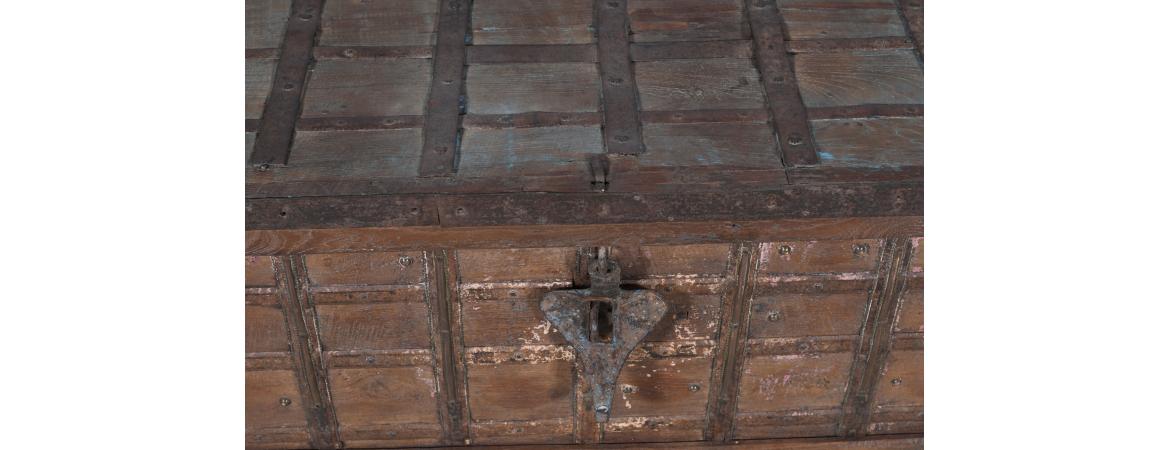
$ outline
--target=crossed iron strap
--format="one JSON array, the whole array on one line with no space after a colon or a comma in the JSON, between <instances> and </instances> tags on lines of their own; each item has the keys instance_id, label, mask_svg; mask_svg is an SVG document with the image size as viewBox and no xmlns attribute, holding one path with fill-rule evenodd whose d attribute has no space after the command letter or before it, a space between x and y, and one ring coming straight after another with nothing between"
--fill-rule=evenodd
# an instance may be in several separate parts
<instances>
[{"instance_id":1,"label":"crossed iron strap","mask_svg":"<svg viewBox=\"0 0 1170 450\"><path fill-rule=\"evenodd\" d=\"M624 290L620 288L620 266L599 251L599 257L591 260L588 268L591 280L590 288L549 292L542 297L541 308L545 316L573 347L589 389L597 422L607 422L618 375L630 353L661 319L668 308L659 293L643 289Z\"/></svg>"}]
</instances>

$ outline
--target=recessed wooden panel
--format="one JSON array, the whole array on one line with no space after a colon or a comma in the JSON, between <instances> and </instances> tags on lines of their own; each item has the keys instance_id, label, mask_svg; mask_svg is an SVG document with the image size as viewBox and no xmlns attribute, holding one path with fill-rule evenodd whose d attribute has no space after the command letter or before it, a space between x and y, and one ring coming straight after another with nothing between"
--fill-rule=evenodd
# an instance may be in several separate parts
<instances>
[{"instance_id":1,"label":"recessed wooden panel","mask_svg":"<svg viewBox=\"0 0 1170 450\"><path fill-rule=\"evenodd\" d=\"M245 306L245 349L247 353L268 352L290 352L289 336L285 319L282 312L279 308L271 306Z\"/></svg>"},{"instance_id":2,"label":"recessed wooden panel","mask_svg":"<svg viewBox=\"0 0 1170 450\"><path fill-rule=\"evenodd\" d=\"M245 119L258 119L262 114L267 97L271 88L275 71L276 61L271 59L247 59L245 63Z\"/></svg>"},{"instance_id":3,"label":"recessed wooden panel","mask_svg":"<svg viewBox=\"0 0 1170 450\"><path fill-rule=\"evenodd\" d=\"M787 273L812 273L859 272L875 270L881 247L881 241L876 239L825 241L804 241L782 242L764 244L761 249L760 268L760 275L773 275Z\"/></svg>"},{"instance_id":4,"label":"recessed wooden panel","mask_svg":"<svg viewBox=\"0 0 1170 450\"><path fill-rule=\"evenodd\" d=\"M924 272L924 238L912 238L912 244L914 250L910 267L911 272L921 273Z\"/></svg>"},{"instance_id":5,"label":"recessed wooden panel","mask_svg":"<svg viewBox=\"0 0 1170 450\"><path fill-rule=\"evenodd\" d=\"M738 412L766 412L814 408L829 408L839 406L843 400L853 355L849 353L828 353L812 355L783 355L751 357L746 361L739 390Z\"/></svg>"},{"instance_id":6,"label":"recessed wooden panel","mask_svg":"<svg viewBox=\"0 0 1170 450\"><path fill-rule=\"evenodd\" d=\"M673 415L665 416L652 416L612 417L604 426L603 443L609 443L668 442L673 441L699 441L703 439L703 432L707 421L702 414L686 416Z\"/></svg>"},{"instance_id":7,"label":"recessed wooden panel","mask_svg":"<svg viewBox=\"0 0 1170 450\"><path fill-rule=\"evenodd\" d=\"M392 426L405 423L438 423L436 396L433 370L427 366L375 368L334 368L329 371L331 393L343 441L351 429L375 426Z\"/></svg>"},{"instance_id":8,"label":"recessed wooden panel","mask_svg":"<svg viewBox=\"0 0 1170 450\"><path fill-rule=\"evenodd\" d=\"M671 276L723 276L727 273L731 246L727 244L696 244L692 245L625 247L614 248L610 255L620 263L623 279L630 280L650 277Z\"/></svg>"},{"instance_id":9,"label":"recessed wooden panel","mask_svg":"<svg viewBox=\"0 0 1170 450\"><path fill-rule=\"evenodd\" d=\"M601 131L598 126L558 126L556 127L488 129L482 128L467 128L464 133L458 173L467 176L498 176L505 177L518 174L547 175L574 173L585 175L589 173L588 155L604 153Z\"/></svg>"},{"instance_id":10,"label":"recessed wooden panel","mask_svg":"<svg viewBox=\"0 0 1170 450\"><path fill-rule=\"evenodd\" d=\"M735 416L734 439L792 438L801 437L831 436L837 434L837 429L842 415L840 407L827 409L806 409L759 413L740 413Z\"/></svg>"},{"instance_id":11,"label":"recessed wooden panel","mask_svg":"<svg viewBox=\"0 0 1170 450\"><path fill-rule=\"evenodd\" d=\"M859 105L866 104L923 104L923 72L912 50L875 50L870 51L803 53L795 55L795 68L802 99L808 107Z\"/></svg>"},{"instance_id":12,"label":"recessed wooden panel","mask_svg":"<svg viewBox=\"0 0 1170 450\"><path fill-rule=\"evenodd\" d=\"M279 48L283 38L285 27L291 13L291 0L245 0L245 45L247 49L260 48Z\"/></svg>"},{"instance_id":13,"label":"recessed wooden panel","mask_svg":"<svg viewBox=\"0 0 1170 450\"><path fill-rule=\"evenodd\" d=\"M276 282L276 275L274 271L273 261L272 257L266 256L247 256L245 259L245 283L246 287L266 287L275 286Z\"/></svg>"},{"instance_id":14,"label":"recessed wooden panel","mask_svg":"<svg viewBox=\"0 0 1170 450\"><path fill-rule=\"evenodd\" d=\"M414 284L422 281L424 265L419 252L371 252L363 253L313 254L305 255L305 262L311 282L314 286L327 285L372 285L395 284Z\"/></svg>"},{"instance_id":15,"label":"recessed wooden panel","mask_svg":"<svg viewBox=\"0 0 1170 450\"><path fill-rule=\"evenodd\" d=\"M532 420L571 416L572 372L573 363L569 361L554 360L549 362L531 364L523 363L509 363L486 365L475 364L468 366L468 390L471 416L474 421L495 420Z\"/></svg>"},{"instance_id":16,"label":"recessed wooden panel","mask_svg":"<svg viewBox=\"0 0 1170 450\"><path fill-rule=\"evenodd\" d=\"M905 36L906 33L896 8L892 7L867 9L855 8L781 9L781 15L786 25L789 36L792 40L813 39L864 38L877 37Z\"/></svg>"},{"instance_id":17,"label":"recessed wooden panel","mask_svg":"<svg viewBox=\"0 0 1170 450\"><path fill-rule=\"evenodd\" d=\"M749 31L744 19L743 2L739 0L629 0L628 7L632 40L639 42L662 41L696 41L742 39L749 37Z\"/></svg>"},{"instance_id":18,"label":"recessed wooden panel","mask_svg":"<svg viewBox=\"0 0 1170 450\"><path fill-rule=\"evenodd\" d=\"M422 129L402 129L398 130L322 131L297 131L290 157L289 166L272 171L272 177L281 181L337 180L382 177L412 177L416 175L422 143Z\"/></svg>"},{"instance_id":19,"label":"recessed wooden panel","mask_svg":"<svg viewBox=\"0 0 1170 450\"><path fill-rule=\"evenodd\" d=\"M421 302L394 302L392 303L358 304L330 304L317 306L318 318L323 349L329 351L429 348L428 321L426 306Z\"/></svg>"},{"instance_id":20,"label":"recessed wooden panel","mask_svg":"<svg viewBox=\"0 0 1170 450\"><path fill-rule=\"evenodd\" d=\"M901 332L924 332L924 294L922 288L918 287L917 289L908 289L902 296L901 306L898 313L895 330Z\"/></svg>"},{"instance_id":21,"label":"recessed wooden panel","mask_svg":"<svg viewBox=\"0 0 1170 450\"><path fill-rule=\"evenodd\" d=\"M819 8L897 8L896 0L774 0L778 7L785 9L792 8L800 9Z\"/></svg>"},{"instance_id":22,"label":"recessed wooden panel","mask_svg":"<svg viewBox=\"0 0 1170 450\"><path fill-rule=\"evenodd\" d=\"M270 432L304 431L306 443L308 439L306 416L294 372L286 370L245 371L245 425L250 434Z\"/></svg>"},{"instance_id":23,"label":"recessed wooden panel","mask_svg":"<svg viewBox=\"0 0 1170 450\"><path fill-rule=\"evenodd\" d=\"M782 168L782 163L775 149L775 142L770 125L762 124L647 124L643 126L643 136L647 150L645 154L639 156L639 163L646 167L713 166L736 167L748 169Z\"/></svg>"},{"instance_id":24,"label":"recessed wooden panel","mask_svg":"<svg viewBox=\"0 0 1170 450\"><path fill-rule=\"evenodd\" d=\"M891 350L874 393L874 406L879 409L888 406L912 406L923 405L923 379L924 369L923 358L924 352L920 350Z\"/></svg>"},{"instance_id":25,"label":"recessed wooden panel","mask_svg":"<svg viewBox=\"0 0 1170 450\"><path fill-rule=\"evenodd\" d=\"M499 64L471 65L467 69L468 114L512 114L535 111L558 112L585 112L598 111L600 96L599 77L596 63L526 63L522 64Z\"/></svg>"},{"instance_id":26,"label":"recessed wooden panel","mask_svg":"<svg viewBox=\"0 0 1170 450\"><path fill-rule=\"evenodd\" d=\"M720 317L720 299L723 294L721 284L694 284L685 279L668 283L638 286L636 282L633 286L654 290L661 294L667 305L667 310L663 318L645 338L644 342L656 342L682 340L713 339L717 338L718 324Z\"/></svg>"},{"instance_id":27,"label":"recessed wooden panel","mask_svg":"<svg viewBox=\"0 0 1170 450\"><path fill-rule=\"evenodd\" d=\"M642 110L749 109L764 108L763 90L759 82L759 75L750 59L701 59L636 62L634 68Z\"/></svg>"},{"instance_id":28,"label":"recessed wooden panel","mask_svg":"<svg viewBox=\"0 0 1170 450\"><path fill-rule=\"evenodd\" d=\"M434 45L438 9L438 0L327 0L325 4L320 33L320 45L331 46L385 46Z\"/></svg>"},{"instance_id":29,"label":"recessed wooden panel","mask_svg":"<svg viewBox=\"0 0 1170 450\"><path fill-rule=\"evenodd\" d=\"M867 167L909 165L922 165L924 154L924 120L920 117L914 118L885 118L817 120L811 122L819 157L822 165Z\"/></svg>"},{"instance_id":30,"label":"recessed wooden panel","mask_svg":"<svg viewBox=\"0 0 1170 450\"><path fill-rule=\"evenodd\" d=\"M463 315L463 338L466 346L507 346L552 344L561 345L567 344L563 337L545 318L540 309L540 302L544 294L553 288L504 288L502 289L467 289L460 292Z\"/></svg>"},{"instance_id":31,"label":"recessed wooden panel","mask_svg":"<svg viewBox=\"0 0 1170 450\"><path fill-rule=\"evenodd\" d=\"M459 250L457 255L460 272L460 281L464 283L473 282L499 282L537 280L542 281L571 280L577 259L576 248L558 248L488 249L471 249Z\"/></svg>"},{"instance_id":32,"label":"recessed wooden panel","mask_svg":"<svg viewBox=\"0 0 1170 450\"><path fill-rule=\"evenodd\" d=\"M473 42L477 45L520 44L585 44L593 42L593 0L476 0L472 12L472 28Z\"/></svg>"},{"instance_id":33,"label":"recessed wooden panel","mask_svg":"<svg viewBox=\"0 0 1170 450\"><path fill-rule=\"evenodd\" d=\"M621 370L612 405L612 417L660 416L668 415L701 415L705 413L710 386L708 384L712 362L710 358L679 358L648 359L628 362Z\"/></svg>"},{"instance_id":34,"label":"recessed wooden panel","mask_svg":"<svg viewBox=\"0 0 1170 450\"><path fill-rule=\"evenodd\" d=\"M472 437L472 444L487 445L512 444L568 444L573 442L574 419L570 418L554 418L542 420L492 421L480 422L472 422L469 427Z\"/></svg>"},{"instance_id":35,"label":"recessed wooden panel","mask_svg":"<svg viewBox=\"0 0 1170 450\"><path fill-rule=\"evenodd\" d=\"M317 61L311 73L305 96L302 117L338 117L422 115L431 80L431 59L323 59Z\"/></svg>"},{"instance_id":36,"label":"recessed wooden panel","mask_svg":"<svg viewBox=\"0 0 1170 450\"><path fill-rule=\"evenodd\" d=\"M868 295L867 291L827 293L818 294L808 293L774 293L766 295L758 295L753 300L753 310L750 323L749 337L755 338L850 335L858 334L864 319Z\"/></svg>"}]
</instances>

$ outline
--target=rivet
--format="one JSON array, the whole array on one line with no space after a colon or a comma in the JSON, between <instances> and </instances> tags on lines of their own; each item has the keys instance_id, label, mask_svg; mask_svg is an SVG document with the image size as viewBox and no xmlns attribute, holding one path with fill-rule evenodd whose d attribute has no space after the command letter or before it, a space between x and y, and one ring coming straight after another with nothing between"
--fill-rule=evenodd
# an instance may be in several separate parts
<instances>
[{"instance_id":1,"label":"rivet","mask_svg":"<svg viewBox=\"0 0 1170 450\"><path fill-rule=\"evenodd\" d=\"M633 386L627 385L622 387L622 392L628 394L635 392L635 388Z\"/></svg>"},{"instance_id":2,"label":"rivet","mask_svg":"<svg viewBox=\"0 0 1170 450\"><path fill-rule=\"evenodd\" d=\"M311 20L313 16L311 13L304 13L299 16L300 20L306 21Z\"/></svg>"},{"instance_id":3,"label":"rivet","mask_svg":"<svg viewBox=\"0 0 1170 450\"><path fill-rule=\"evenodd\" d=\"M801 352L805 352L811 349L811 345L806 342L802 342L797 345L797 350Z\"/></svg>"},{"instance_id":4,"label":"rivet","mask_svg":"<svg viewBox=\"0 0 1170 450\"><path fill-rule=\"evenodd\" d=\"M366 363L371 364L375 363L375 361L376 361L374 356L367 356L365 359Z\"/></svg>"},{"instance_id":5,"label":"rivet","mask_svg":"<svg viewBox=\"0 0 1170 450\"><path fill-rule=\"evenodd\" d=\"M902 379L898 378L895 378L891 380L891 384L896 386L901 384L902 383Z\"/></svg>"},{"instance_id":6,"label":"rivet","mask_svg":"<svg viewBox=\"0 0 1170 450\"><path fill-rule=\"evenodd\" d=\"M595 408L596 413L597 412L603 414L608 413L609 409L606 405L600 405Z\"/></svg>"},{"instance_id":7,"label":"rivet","mask_svg":"<svg viewBox=\"0 0 1170 450\"><path fill-rule=\"evenodd\" d=\"M404 256L399 257L399 264L404 267L409 266L413 263L413 258L409 256Z\"/></svg>"},{"instance_id":8,"label":"rivet","mask_svg":"<svg viewBox=\"0 0 1170 450\"><path fill-rule=\"evenodd\" d=\"M772 312L767 316L767 320L773 322L780 320L780 314L777 312Z\"/></svg>"},{"instance_id":9,"label":"rivet","mask_svg":"<svg viewBox=\"0 0 1170 450\"><path fill-rule=\"evenodd\" d=\"M802 136L798 134L794 134L789 136L788 141L789 145L798 146L803 144L804 140Z\"/></svg>"},{"instance_id":10,"label":"rivet","mask_svg":"<svg viewBox=\"0 0 1170 450\"><path fill-rule=\"evenodd\" d=\"M615 137L615 139L619 142L627 142L629 139L629 137L624 135L620 135Z\"/></svg>"},{"instance_id":11,"label":"rivet","mask_svg":"<svg viewBox=\"0 0 1170 450\"><path fill-rule=\"evenodd\" d=\"M459 207L455 209L455 214L458 216L462 216L466 215L466 211L463 207Z\"/></svg>"},{"instance_id":12,"label":"rivet","mask_svg":"<svg viewBox=\"0 0 1170 450\"><path fill-rule=\"evenodd\" d=\"M786 255L791 254L792 250L791 246L787 245L781 245L778 250L779 254L782 255Z\"/></svg>"},{"instance_id":13,"label":"rivet","mask_svg":"<svg viewBox=\"0 0 1170 450\"><path fill-rule=\"evenodd\" d=\"M292 402L289 398L283 397L281 398L280 399L280 405L284 407L290 406Z\"/></svg>"},{"instance_id":14,"label":"rivet","mask_svg":"<svg viewBox=\"0 0 1170 450\"><path fill-rule=\"evenodd\" d=\"M772 81L776 83L781 83L785 81L784 77L780 76L775 76Z\"/></svg>"},{"instance_id":15,"label":"rivet","mask_svg":"<svg viewBox=\"0 0 1170 450\"><path fill-rule=\"evenodd\" d=\"M700 390L701 388L700 384L696 383L693 383L688 386L689 391L692 392L696 392Z\"/></svg>"},{"instance_id":16,"label":"rivet","mask_svg":"<svg viewBox=\"0 0 1170 450\"><path fill-rule=\"evenodd\" d=\"M280 216L282 217L286 217L287 215L287 211L285 210L281 210L279 213Z\"/></svg>"},{"instance_id":17,"label":"rivet","mask_svg":"<svg viewBox=\"0 0 1170 450\"><path fill-rule=\"evenodd\" d=\"M443 84L448 85L452 84L453 82L453 80L447 79L445 80L443 80Z\"/></svg>"},{"instance_id":18,"label":"rivet","mask_svg":"<svg viewBox=\"0 0 1170 450\"><path fill-rule=\"evenodd\" d=\"M351 48L346 48L348 49L343 50L342 55L348 57L352 57L356 56L356 52L355 50Z\"/></svg>"},{"instance_id":19,"label":"rivet","mask_svg":"<svg viewBox=\"0 0 1170 450\"><path fill-rule=\"evenodd\" d=\"M447 152L447 147L443 146L438 146L433 148L433 151L440 154L443 154Z\"/></svg>"},{"instance_id":20,"label":"rivet","mask_svg":"<svg viewBox=\"0 0 1170 450\"><path fill-rule=\"evenodd\" d=\"M419 208L415 207L414 207L410 209L410 214L413 215L418 215L420 211Z\"/></svg>"},{"instance_id":21,"label":"rivet","mask_svg":"<svg viewBox=\"0 0 1170 450\"><path fill-rule=\"evenodd\" d=\"M262 171L267 171L270 169L270 165L266 163L262 164L260 164L257 168L259 171L264 172Z\"/></svg>"},{"instance_id":22,"label":"rivet","mask_svg":"<svg viewBox=\"0 0 1170 450\"><path fill-rule=\"evenodd\" d=\"M388 437L392 438L396 437L397 433L398 432L393 431L389 431L387 434Z\"/></svg>"},{"instance_id":23,"label":"rivet","mask_svg":"<svg viewBox=\"0 0 1170 450\"><path fill-rule=\"evenodd\" d=\"M612 84L620 84L624 81L622 78L618 77L611 77L607 80Z\"/></svg>"},{"instance_id":24,"label":"rivet","mask_svg":"<svg viewBox=\"0 0 1170 450\"><path fill-rule=\"evenodd\" d=\"M869 249L868 244L854 244L852 248L853 254L857 256L860 256L868 253Z\"/></svg>"},{"instance_id":25,"label":"rivet","mask_svg":"<svg viewBox=\"0 0 1170 450\"><path fill-rule=\"evenodd\" d=\"M285 83L283 87L284 90L291 90L294 88L294 84L292 83Z\"/></svg>"}]
</instances>

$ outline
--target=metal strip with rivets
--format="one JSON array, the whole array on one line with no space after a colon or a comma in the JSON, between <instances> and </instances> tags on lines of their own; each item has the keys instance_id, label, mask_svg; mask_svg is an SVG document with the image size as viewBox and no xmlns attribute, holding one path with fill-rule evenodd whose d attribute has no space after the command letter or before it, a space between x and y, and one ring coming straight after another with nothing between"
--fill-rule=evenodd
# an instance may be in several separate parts
<instances>
[{"instance_id":1,"label":"metal strip with rivets","mask_svg":"<svg viewBox=\"0 0 1170 450\"><path fill-rule=\"evenodd\" d=\"M456 170L461 115L463 103L464 75L466 55L465 49L470 18L471 0L445 0L440 2L439 20L434 53L433 72L430 91L426 105L423 148L420 154L419 176L451 176Z\"/></svg>"},{"instance_id":2,"label":"metal strip with rivets","mask_svg":"<svg viewBox=\"0 0 1170 450\"><path fill-rule=\"evenodd\" d=\"M638 102L631 64L629 42L629 20L626 0L598 0L595 4L595 19L597 23L598 56L600 75L602 79L603 133L604 142L607 153L616 154L639 154L645 151L642 138L638 113Z\"/></svg>"},{"instance_id":3,"label":"metal strip with rivets","mask_svg":"<svg viewBox=\"0 0 1170 450\"><path fill-rule=\"evenodd\" d=\"M300 114L307 76L312 59L314 42L320 26L324 0L294 0L282 43L271 89L258 124L255 144L249 163L262 169L275 165L286 165L289 159L297 120Z\"/></svg>"},{"instance_id":4,"label":"metal strip with rivets","mask_svg":"<svg viewBox=\"0 0 1170 450\"><path fill-rule=\"evenodd\" d=\"M753 38L755 59L764 87L768 105L771 112L774 129L778 138L783 160L786 166L801 166L818 164L818 159L804 104L801 98L796 78L793 56L786 51L785 27L774 0L749 0L747 10Z\"/></svg>"}]
</instances>

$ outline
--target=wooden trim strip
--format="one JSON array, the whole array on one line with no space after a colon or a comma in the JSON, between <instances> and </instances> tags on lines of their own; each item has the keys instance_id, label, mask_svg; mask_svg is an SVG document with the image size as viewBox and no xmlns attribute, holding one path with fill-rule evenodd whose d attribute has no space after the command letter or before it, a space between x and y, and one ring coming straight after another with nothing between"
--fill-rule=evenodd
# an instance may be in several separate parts
<instances>
[{"instance_id":1,"label":"wooden trim strip","mask_svg":"<svg viewBox=\"0 0 1170 450\"><path fill-rule=\"evenodd\" d=\"M456 169L465 78L465 42L470 24L471 0L440 0L439 21L434 56L432 82L425 113L424 140L420 158L419 175L424 177L452 175Z\"/></svg>"},{"instance_id":2,"label":"wooden trim strip","mask_svg":"<svg viewBox=\"0 0 1170 450\"><path fill-rule=\"evenodd\" d=\"M646 43L635 43L630 46L631 59L636 62L662 60L731 58L744 59L752 58L752 42L748 40L727 40L721 41L660 42Z\"/></svg>"},{"instance_id":3,"label":"wooden trim strip","mask_svg":"<svg viewBox=\"0 0 1170 450\"><path fill-rule=\"evenodd\" d=\"M844 412L839 428L839 435L846 437L856 437L864 435L869 416L873 393L881 371L890 350L898 300L907 283L904 274L912 256L910 239L899 237L886 240L879 265L879 277L871 294L857 352L855 356L842 408Z\"/></svg>"},{"instance_id":4,"label":"wooden trim strip","mask_svg":"<svg viewBox=\"0 0 1170 450\"><path fill-rule=\"evenodd\" d=\"M821 0L814 0L806 2L802 2L798 0L780 0L783 5L783 9L829 10L836 9L892 9L894 6L892 2L888 0L884 1L880 0L869 2L852 1L828 2Z\"/></svg>"},{"instance_id":5,"label":"wooden trim strip","mask_svg":"<svg viewBox=\"0 0 1170 450\"><path fill-rule=\"evenodd\" d=\"M595 17L598 39L599 66L602 85L603 115L603 133L606 151L611 154L639 154L645 152L638 115L639 110L637 92L630 56L629 39L629 20L626 0L596 0L595 5Z\"/></svg>"},{"instance_id":6,"label":"wooden trim strip","mask_svg":"<svg viewBox=\"0 0 1170 450\"><path fill-rule=\"evenodd\" d=\"M451 444L459 444L469 437L469 410L466 404L467 399L463 356L462 325L455 279L458 270L454 260L449 257L447 249L425 252L427 283L429 287L427 297L431 319L431 334L438 390L437 398L440 422L444 431L445 441Z\"/></svg>"},{"instance_id":7,"label":"wooden trim strip","mask_svg":"<svg viewBox=\"0 0 1170 450\"><path fill-rule=\"evenodd\" d=\"M759 264L760 245L755 243L742 243L736 246L733 263L735 278L729 278L731 285L722 302L721 309L723 313L719 327L719 339L713 365L707 411L707 423L703 433L704 439L716 442L728 442L733 435L734 420L740 379L747 350L747 334L750 321L750 305Z\"/></svg>"},{"instance_id":8,"label":"wooden trim strip","mask_svg":"<svg viewBox=\"0 0 1170 450\"><path fill-rule=\"evenodd\" d=\"M273 165L283 166L287 164L295 133L295 125L300 113L314 44L320 25L324 0L293 0L290 14L276 67L272 86L261 116L250 164L263 169Z\"/></svg>"},{"instance_id":9,"label":"wooden trim strip","mask_svg":"<svg viewBox=\"0 0 1170 450\"><path fill-rule=\"evenodd\" d=\"M837 438L808 438L736 440L733 448L741 450L771 450L775 449L804 450L899 450L920 449L925 446L922 434L896 434L883 436L875 436L857 440L848 440ZM658 443L622 443L598 444L585 448L616 449L720 449L727 448L727 444L711 442L660 442ZM517 445L495 446L467 446L434 448L437 450L444 449L533 450L537 448L543 450L574 450L583 448L577 444L563 444L561 445Z\"/></svg>"},{"instance_id":10,"label":"wooden trim strip","mask_svg":"<svg viewBox=\"0 0 1170 450\"><path fill-rule=\"evenodd\" d=\"M791 53L802 53L871 50L910 49L915 49L915 41L905 37L874 37L872 38L850 38L828 39L793 40L786 43L787 50Z\"/></svg>"},{"instance_id":11,"label":"wooden trim strip","mask_svg":"<svg viewBox=\"0 0 1170 450\"><path fill-rule=\"evenodd\" d=\"M640 113L641 120L645 123L680 124L685 123L748 123L767 122L769 118L767 110L759 109L723 109L718 110L654 111L644 111Z\"/></svg>"},{"instance_id":12,"label":"wooden trim strip","mask_svg":"<svg viewBox=\"0 0 1170 450\"><path fill-rule=\"evenodd\" d=\"M791 183L799 185L816 185L828 183L885 182L915 182L924 180L924 167L920 165L914 166L889 166L867 167L829 166L812 166L788 168L787 174Z\"/></svg>"},{"instance_id":13,"label":"wooden trim strip","mask_svg":"<svg viewBox=\"0 0 1170 450\"><path fill-rule=\"evenodd\" d=\"M924 63L924 44L923 40L924 30L923 12L924 0L898 0L898 7L899 15L906 30L908 35L912 37L915 49L920 65Z\"/></svg>"},{"instance_id":14,"label":"wooden trim strip","mask_svg":"<svg viewBox=\"0 0 1170 450\"><path fill-rule=\"evenodd\" d=\"M864 105L808 108L807 113L810 120L843 119L881 117L924 117L924 104L866 104Z\"/></svg>"},{"instance_id":15,"label":"wooden trim strip","mask_svg":"<svg viewBox=\"0 0 1170 450\"><path fill-rule=\"evenodd\" d=\"M753 38L755 59L765 91L766 101L772 116L773 125L778 139L784 164L788 167L814 165L819 162L807 116L797 83L793 58L786 52L785 25L773 0L757 0L748 2L747 10Z\"/></svg>"},{"instance_id":16,"label":"wooden trim strip","mask_svg":"<svg viewBox=\"0 0 1170 450\"><path fill-rule=\"evenodd\" d=\"M275 59L279 57L280 49L276 48L250 48L245 50L245 59Z\"/></svg>"},{"instance_id":17,"label":"wooden trim strip","mask_svg":"<svg viewBox=\"0 0 1170 450\"><path fill-rule=\"evenodd\" d=\"M374 130L419 128L423 126L425 121L425 116L413 115L405 116L382 116L360 117L312 118L303 118L298 120L297 127L298 131L330 131L353 130Z\"/></svg>"},{"instance_id":18,"label":"wooden trim strip","mask_svg":"<svg viewBox=\"0 0 1170 450\"><path fill-rule=\"evenodd\" d=\"M342 59L365 58L403 58L424 59L433 57L434 49L430 46L319 46L314 49L314 57L321 59Z\"/></svg>"},{"instance_id":19,"label":"wooden trim strip","mask_svg":"<svg viewBox=\"0 0 1170 450\"><path fill-rule=\"evenodd\" d=\"M596 47L591 44L563 44L561 45L475 45L466 47L468 64L515 63L538 63L571 62L596 63L598 60Z\"/></svg>"},{"instance_id":20,"label":"wooden trim strip","mask_svg":"<svg viewBox=\"0 0 1170 450\"><path fill-rule=\"evenodd\" d=\"M813 336L794 338L774 338L752 339L747 340L748 354L755 356L800 355L810 356L827 353L851 353L856 350L858 337L854 335L846 336Z\"/></svg>"},{"instance_id":21,"label":"wooden trim strip","mask_svg":"<svg viewBox=\"0 0 1170 450\"><path fill-rule=\"evenodd\" d=\"M549 127L558 126L592 126L601 124L601 113L597 112L527 112L515 114L469 114L464 117L463 124L464 128L485 128L492 129Z\"/></svg>"},{"instance_id":22,"label":"wooden trim strip","mask_svg":"<svg viewBox=\"0 0 1170 450\"><path fill-rule=\"evenodd\" d=\"M415 349L401 349L399 350L388 350L374 351L370 350L358 351L331 351L323 352L329 367L334 368L386 367L411 367L424 365L429 366L432 362L431 350Z\"/></svg>"},{"instance_id":23,"label":"wooden trim strip","mask_svg":"<svg viewBox=\"0 0 1170 450\"><path fill-rule=\"evenodd\" d=\"M329 392L327 372L323 365L320 342L316 324L316 316L306 286L307 275L302 256L285 256L275 260L274 264L278 274L278 286L281 292L279 296L291 337L292 361L306 414L312 447L317 448L341 448L337 422Z\"/></svg>"}]
</instances>

